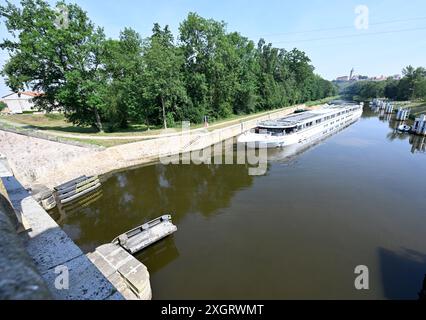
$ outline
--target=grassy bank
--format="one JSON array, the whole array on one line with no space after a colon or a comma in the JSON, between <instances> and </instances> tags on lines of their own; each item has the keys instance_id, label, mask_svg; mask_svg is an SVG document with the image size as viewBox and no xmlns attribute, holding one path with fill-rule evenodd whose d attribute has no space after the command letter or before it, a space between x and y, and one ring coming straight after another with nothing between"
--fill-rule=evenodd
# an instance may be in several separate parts
<instances>
[{"instance_id":1,"label":"grassy bank","mask_svg":"<svg viewBox=\"0 0 426 320\"><path fill-rule=\"evenodd\" d=\"M67 134L63 139L106 147L133 142L146 136L162 134L175 131L180 128L180 124L174 128L166 130L160 127L149 128L145 125L137 124L130 124L128 128L114 132L98 132L91 127L86 127L76 126L66 121L64 114L43 114L33 113L31 114L0 115L0 121L9 126L15 126L18 128L39 131L54 135ZM246 121L279 110L275 109L251 114L233 115L228 118L209 123L209 130L217 129L236 124L242 121ZM336 96L306 103L307 107L327 103L340 97ZM204 124L193 124L190 129L196 129L204 127ZM96 137L108 138L104 140L97 140ZM122 139L113 139L120 137Z\"/></svg>"}]
</instances>

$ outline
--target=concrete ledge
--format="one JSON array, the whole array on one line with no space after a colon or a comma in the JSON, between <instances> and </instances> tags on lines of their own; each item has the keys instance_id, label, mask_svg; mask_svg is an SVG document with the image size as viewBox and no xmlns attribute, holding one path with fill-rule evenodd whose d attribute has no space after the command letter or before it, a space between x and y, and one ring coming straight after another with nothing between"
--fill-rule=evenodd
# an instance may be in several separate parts
<instances>
[{"instance_id":1,"label":"concrete ledge","mask_svg":"<svg viewBox=\"0 0 426 320\"><path fill-rule=\"evenodd\" d=\"M150 283L150 277L146 267L129 253L119 246L111 243L96 248L95 252L88 254L88 258L94 263L109 281L121 292L126 299L133 300L150 300L152 297L152 293Z\"/></svg>"},{"instance_id":2,"label":"concrete ledge","mask_svg":"<svg viewBox=\"0 0 426 320\"><path fill-rule=\"evenodd\" d=\"M14 215L13 210L5 197L0 192L0 300L41 299L52 299L51 295L43 279L28 254L21 241L16 233L15 228L9 217Z\"/></svg>"},{"instance_id":3,"label":"concrete ledge","mask_svg":"<svg viewBox=\"0 0 426 320\"><path fill-rule=\"evenodd\" d=\"M29 255L32 259L45 282L52 296L56 299L94 299L98 300L109 299L124 299L113 285L83 253L49 215L30 195L6 167L0 163L0 177L7 192L10 200L15 210L19 211L28 222L31 229L20 236ZM54 271L58 266L67 268L69 277L69 288L61 290L55 287L55 281L58 275Z\"/></svg>"},{"instance_id":4,"label":"concrete ledge","mask_svg":"<svg viewBox=\"0 0 426 320\"><path fill-rule=\"evenodd\" d=\"M49 289L53 294L55 299L64 300L102 300L107 299L113 295L117 296L118 290L102 274L88 259L85 255L81 255L67 262L63 263L62 265L67 267L69 272L69 290L57 290L54 285L57 276L58 276L53 268L42 274L43 278L45 279ZM124 299L122 296L120 300Z\"/></svg>"}]
</instances>

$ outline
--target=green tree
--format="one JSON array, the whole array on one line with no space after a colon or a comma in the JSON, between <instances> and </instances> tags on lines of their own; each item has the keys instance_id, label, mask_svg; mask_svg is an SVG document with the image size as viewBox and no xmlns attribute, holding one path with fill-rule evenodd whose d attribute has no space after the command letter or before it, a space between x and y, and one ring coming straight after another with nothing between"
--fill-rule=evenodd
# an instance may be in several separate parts
<instances>
[{"instance_id":1,"label":"green tree","mask_svg":"<svg viewBox=\"0 0 426 320\"><path fill-rule=\"evenodd\" d=\"M385 97L389 98L390 99L397 100L398 98L398 89L399 81L397 80L387 80L384 92Z\"/></svg>"},{"instance_id":2,"label":"green tree","mask_svg":"<svg viewBox=\"0 0 426 320\"><path fill-rule=\"evenodd\" d=\"M314 68L310 63L311 61L307 55L303 52L295 48L291 51L286 54L285 57L290 73L292 74L296 82L300 97L298 102L302 102L312 100L312 92L311 92L313 85L312 81Z\"/></svg>"},{"instance_id":3,"label":"green tree","mask_svg":"<svg viewBox=\"0 0 426 320\"><path fill-rule=\"evenodd\" d=\"M190 13L185 21L181 23L179 30L181 46L184 55L185 63L184 73L187 91L192 103L194 113L199 117L198 121L200 121L203 115L208 115L213 118L217 118L221 116L229 114L230 107L226 98L229 94L228 90L222 91L225 86L225 82L229 81L229 75L226 74L226 68L223 63L226 47L225 26L223 22L218 22L211 19L205 19L194 13Z\"/></svg>"},{"instance_id":4,"label":"green tree","mask_svg":"<svg viewBox=\"0 0 426 320\"><path fill-rule=\"evenodd\" d=\"M351 85L344 90L344 94L350 98L354 98L360 100L366 100L372 98L379 98L385 96L385 90L386 82L380 81L359 81Z\"/></svg>"},{"instance_id":5,"label":"green tree","mask_svg":"<svg viewBox=\"0 0 426 320\"><path fill-rule=\"evenodd\" d=\"M2 101L0 101L0 112L7 108L7 104Z\"/></svg>"},{"instance_id":6,"label":"green tree","mask_svg":"<svg viewBox=\"0 0 426 320\"><path fill-rule=\"evenodd\" d=\"M162 110L155 118L162 120L164 128L167 128L167 123L172 124L179 105L186 101L186 94L181 71L184 62L183 57L179 49L174 46L173 36L167 26L162 30L158 24L154 24L153 34L148 41L144 50L144 59L145 67L143 76L145 87L144 98L151 102L156 110Z\"/></svg>"},{"instance_id":7,"label":"green tree","mask_svg":"<svg viewBox=\"0 0 426 320\"><path fill-rule=\"evenodd\" d=\"M413 99L418 98L420 94L416 93L416 89L418 90L422 90L421 85L416 83L421 83L422 79L426 78L426 69L422 67L416 68L410 65L403 69L403 73L404 77L400 81L398 88L398 93L399 99L404 100L409 100Z\"/></svg>"},{"instance_id":8,"label":"green tree","mask_svg":"<svg viewBox=\"0 0 426 320\"><path fill-rule=\"evenodd\" d=\"M115 129L115 127L124 128L128 126L128 121L143 122L146 118L143 112L143 103L142 99L143 93L143 73L142 40L139 34L135 31L126 27L120 34L120 39L116 40L110 39L105 42L105 49L102 59L106 76L105 82L107 85L107 89L104 93L103 97L105 113L110 122L110 129Z\"/></svg>"},{"instance_id":9,"label":"green tree","mask_svg":"<svg viewBox=\"0 0 426 320\"><path fill-rule=\"evenodd\" d=\"M83 10L76 5L59 2L56 6L61 8L64 15L43 0L22 0L20 8L9 2L0 7L0 16L4 18L7 29L12 36L12 40L6 40L1 43L1 48L7 50L10 54L10 60L5 64L2 73L6 78L6 83L14 92L26 88L44 93L34 100L38 108L50 111L60 106L64 109L65 115L73 123L81 125L93 125L102 131L102 106L101 93L103 89L102 65L100 59L104 48L103 44L105 37L102 29L96 29Z\"/></svg>"},{"instance_id":10,"label":"green tree","mask_svg":"<svg viewBox=\"0 0 426 320\"><path fill-rule=\"evenodd\" d=\"M232 33L227 36L227 40L231 49L228 57L224 57L227 62L228 68L228 72L232 72L232 88L229 99L233 109L233 114L248 114L256 111L256 106L259 99L258 90L258 86L256 74L257 70L257 63L254 43L246 38L237 33Z\"/></svg>"},{"instance_id":11,"label":"green tree","mask_svg":"<svg viewBox=\"0 0 426 320\"><path fill-rule=\"evenodd\" d=\"M283 96L285 94L281 89L276 77L283 76L279 69L279 62L278 58L280 50L272 47L272 44L266 44L262 38L258 43L256 55L258 65L257 72L257 78L259 90L259 95L260 97L257 109L260 110L265 110L277 108L282 105Z\"/></svg>"},{"instance_id":12,"label":"green tree","mask_svg":"<svg viewBox=\"0 0 426 320\"><path fill-rule=\"evenodd\" d=\"M414 82L414 98L418 99L422 99L425 100L426 98L426 77L424 77L419 79Z\"/></svg>"},{"instance_id":13,"label":"green tree","mask_svg":"<svg viewBox=\"0 0 426 320\"><path fill-rule=\"evenodd\" d=\"M225 23L203 18L191 12L179 28L179 45L175 45L173 36L167 26L163 30L158 24L154 25L152 36L143 41L136 31L126 28L121 32L119 39L106 39L102 29L95 27L81 8L73 4L57 3L59 11L44 0L22 0L20 8L8 2L0 8L0 15L4 20L12 39L3 41L0 46L9 52L11 57L2 70L10 89L17 91L26 88L44 93L35 99L37 107L49 111L61 107L67 119L77 125L91 125L101 130L105 127L109 130L126 127L131 122L169 126L176 121L187 120L200 123L206 114L212 119L225 118L233 114L242 114L272 109L333 95L336 90L331 83L314 74L310 60L305 53L296 49L288 51L274 47L261 39L256 48L253 42L236 32L227 33ZM419 78L415 78L416 90L421 95L423 85Z\"/></svg>"}]
</instances>

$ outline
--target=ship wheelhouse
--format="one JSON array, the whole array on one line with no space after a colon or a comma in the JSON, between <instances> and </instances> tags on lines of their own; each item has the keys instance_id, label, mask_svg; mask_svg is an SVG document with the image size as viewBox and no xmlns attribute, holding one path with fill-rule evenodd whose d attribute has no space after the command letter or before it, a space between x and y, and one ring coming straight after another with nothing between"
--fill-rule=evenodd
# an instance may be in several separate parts
<instances>
[{"instance_id":1,"label":"ship wheelhouse","mask_svg":"<svg viewBox=\"0 0 426 320\"><path fill-rule=\"evenodd\" d=\"M260 124L260 125L253 130L257 134L268 134L274 136L281 136L291 134L296 132L297 131L297 127L296 125L286 126L269 126Z\"/></svg>"}]
</instances>

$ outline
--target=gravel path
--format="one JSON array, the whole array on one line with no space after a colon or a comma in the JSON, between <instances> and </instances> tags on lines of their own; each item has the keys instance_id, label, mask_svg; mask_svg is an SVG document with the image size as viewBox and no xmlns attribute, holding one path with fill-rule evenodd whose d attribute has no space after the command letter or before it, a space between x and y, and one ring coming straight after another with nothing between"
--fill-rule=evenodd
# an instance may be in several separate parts
<instances>
[{"instance_id":1,"label":"gravel path","mask_svg":"<svg viewBox=\"0 0 426 320\"><path fill-rule=\"evenodd\" d=\"M170 129L171 128L162 130L158 133L154 134L149 134L149 132L140 135L136 134L130 135L112 135L104 136L85 134L79 134L67 133L49 130L43 130L43 134L57 137L70 138L84 140L107 140L146 140L178 136L182 133L180 128ZM203 127L195 129L191 129L192 133L211 131L212 129L225 127L238 124L242 122L269 114L279 113L289 108L288 107L284 108L273 110L245 116L238 119L232 119L227 121L223 121L209 126L208 129ZM13 127L24 128L28 127L28 125L11 121L0 117L0 122ZM33 130L37 131L39 130L35 129Z\"/></svg>"}]
</instances>

